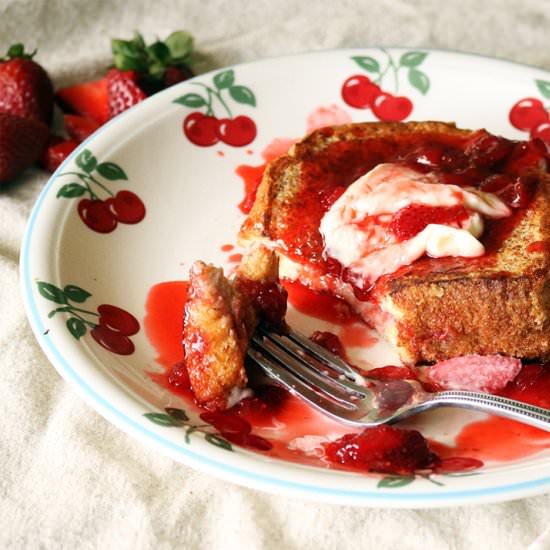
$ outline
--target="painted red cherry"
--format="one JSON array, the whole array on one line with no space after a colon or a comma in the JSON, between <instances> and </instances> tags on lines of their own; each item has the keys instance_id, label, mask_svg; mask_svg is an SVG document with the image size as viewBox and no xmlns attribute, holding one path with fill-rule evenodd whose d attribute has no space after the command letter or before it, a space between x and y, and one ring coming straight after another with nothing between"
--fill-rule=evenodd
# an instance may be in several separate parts
<instances>
[{"instance_id":1,"label":"painted red cherry","mask_svg":"<svg viewBox=\"0 0 550 550\"><path fill-rule=\"evenodd\" d=\"M216 117L211 116L207 116L199 112L192 112L184 120L183 125L183 129L186 136L193 144L204 147L211 146L217 143L219 139L217 132L218 121Z\"/></svg>"},{"instance_id":2,"label":"painted red cherry","mask_svg":"<svg viewBox=\"0 0 550 550\"><path fill-rule=\"evenodd\" d=\"M79 202L77 207L79 215L82 220L88 227L97 232L102 233L110 233L117 227L117 220L111 211L108 204L104 201L100 200L81 199Z\"/></svg>"},{"instance_id":3,"label":"painted red cherry","mask_svg":"<svg viewBox=\"0 0 550 550\"><path fill-rule=\"evenodd\" d=\"M145 216L145 206L139 197L131 191L123 190L118 192L115 196L106 201L112 213L119 222L127 224L135 224L140 222Z\"/></svg>"},{"instance_id":4,"label":"painted red cherry","mask_svg":"<svg viewBox=\"0 0 550 550\"><path fill-rule=\"evenodd\" d=\"M533 138L538 138L542 139L545 143L550 144L550 122L546 121L538 125L531 130L530 136Z\"/></svg>"},{"instance_id":5,"label":"painted red cherry","mask_svg":"<svg viewBox=\"0 0 550 550\"><path fill-rule=\"evenodd\" d=\"M514 105L510 111L509 116L510 123L516 128L523 131L529 131L541 124L549 121L549 117L548 113L545 109L543 104L539 99L530 97L521 99Z\"/></svg>"},{"instance_id":6,"label":"painted red cherry","mask_svg":"<svg viewBox=\"0 0 550 550\"><path fill-rule=\"evenodd\" d=\"M91 332L92 337L103 347L109 351L121 355L129 355L133 353L135 349L133 342L126 336L118 332L116 332L105 326L99 325L92 329Z\"/></svg>"},{"instance_id":7,"label":"painted red cherry","mask_svg":"<svg viewBox=\"0 0 550 550\"><path fill-rule=\"evenodd\" d=\"M394 96L383 91L375 100L372 106L373 113L382 121L401 121L407 118L410 114L412 112L413 106L412 102L407 97L401 96Z\"/></svg>"},{"instance_id":8,"label":"painted red cherry","mask_svg":"<svg viewBox=\"0 0 550 550\"><path fill-rule=\"evenodd\" d=\"M108 304L103 304L98 306L97 310L100 315L99 320L99 325L110 329L123 335L128 336L135 334L139 331L140 327L139 323L133 315L121 308Z\"/></svg>"},{"instance_id":9,"label":"painted red cherry","mask_svg":"<svg viewBox=\"0 0 550 550\"><path fill-rule=\"evenodd\" d=\"M257 129L254 121L247 116L241 115L233 119L222 119L218 121L217 130L219 139L225 143L232 146L239 147L247 145L253 141L257 134Z\"/></svg>"},{"instance_id":10,"label":"painted red cherry","mask_svg":"<svg viewBox=\"0 0 550 550\"><path fill-rule=\"evenodd\" d=\"M380 87L372 82L369 78L363 75L353 75L346 80L342 86L341 93L343 100L349 105L353 107L362 109L370 107L381 92Z\"/></svg>"}]
</instances>

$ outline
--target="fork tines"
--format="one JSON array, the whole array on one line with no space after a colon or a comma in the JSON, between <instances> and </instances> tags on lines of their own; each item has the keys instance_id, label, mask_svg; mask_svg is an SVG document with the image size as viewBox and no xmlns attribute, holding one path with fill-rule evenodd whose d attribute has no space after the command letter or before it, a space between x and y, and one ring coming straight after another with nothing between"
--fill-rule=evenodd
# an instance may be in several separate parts
<instances>
[{"instance_id":1,"label":"fork tines","mask_svg":"<svg viewBox=\"0 0 550 550\"><path fill-rule=\"evenodd\" d=\"M266 374L324 411L340 418L348 417L350 421L364 410L362 400L370 395L370 391L362 384L362 377L341 359L296 331L289 329L282 333L271 331L261 325L252 338L248 353L251 358L263 368Z\"/></svg>"}]
</instances>

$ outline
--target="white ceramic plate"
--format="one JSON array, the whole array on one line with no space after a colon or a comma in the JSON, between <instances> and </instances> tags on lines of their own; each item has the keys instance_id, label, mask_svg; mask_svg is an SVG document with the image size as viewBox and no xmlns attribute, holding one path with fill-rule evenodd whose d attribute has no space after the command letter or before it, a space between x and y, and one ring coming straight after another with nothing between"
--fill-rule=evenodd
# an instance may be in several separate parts
<instances>
[{"instance_id":1,"label":"white ceramic plate","mask_svg":"<svg viewBox=\"0 0 550 550\"><path fill-rule=\"evenodd\" d=\"M520 99L533 96L544 103L549 93L550 73L504 61L440 51L357 49L303 54L250 63L205 74L156 95L107 124L78 148L49 180L30 217L21 255L21 278L28 316L37 338L54 366L96 410L122 429L177 460L217 476L255 488L336 503L390 507L431 507L506 500L550 490L550 437L537 453L505 461L487 461L482 469L469 476L426 476L397 480L374 474L366 475L292 463L228 445L208 428L190 433L189 426L198 423L195 413L166 415L164 408L186 409L187 404L151 380L147 373L159 369L156 352L142 328L148 291L157 283L184 279L192 260L199 259L227 265L228 255L220 247L233 242L243 217L237 207L243 196L243 182L234 170L240 165L262 165L262 152L277 138L297 138L315 126L347 121L378 120L372 110L351 107L342 99L342 85L351 75L379 78L383 90L410 100L388 98L377 107L378 116L410 113L407 119L456 121L460 127L483 128L513 138L527 138L527 134L514 128L509 121L510 108ZM82 222L93 214L88 203L77 204L89 195L89 188L102 199L108 197L105 187L114 194L129 189L145 204L146 216L138 223L120 223L108 234L93 230ZM142 330L111 345L127 354L112 353L92 338L99 304L112 304L134 314ZM433 412L410 423L428 435L450 443L463 425L480 418L473 413L449 410ZM181 128L185 118L190 128L202 118L193 111L223 117L247 116L239 131L226 122L221 127L227 141L250 142L236 147L222 142L202 147L191 142L211 139L207 119L190 130L191 141ZM396 358L383 345L367 350L368 360L378 365L393 363ZM114 221L100 207L96 213L104 230ZM139 206L128 209L126 221L136 221L140 216ZM290 321L302 328L308 319L292 312Z\"/></svg>"}]
</instances>

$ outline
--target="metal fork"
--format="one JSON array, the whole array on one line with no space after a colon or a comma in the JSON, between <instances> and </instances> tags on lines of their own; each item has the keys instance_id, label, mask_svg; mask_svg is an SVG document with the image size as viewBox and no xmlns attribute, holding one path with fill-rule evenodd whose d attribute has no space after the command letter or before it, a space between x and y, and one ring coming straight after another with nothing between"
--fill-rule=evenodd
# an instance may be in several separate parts
<instances>
[{"instance_id":1,"label":"metal fork","mask_svg":"<svg viewBox=\"0 0 550 550\"><path fill-rule=\"evenodd\" d=\"M458 407L477 410L510 418L550 432L550 410L494 395L470 391L456 391L426 392L416 380L402 380L382 381L360 375L344 361L300 333L289 328L279 334L260 325L253 336L248 351L248 356L259 365L268 376L327 415L340 422L356 427L366 427L395 422L427 410L439 407Z\"/></svg>"}]
</instances>

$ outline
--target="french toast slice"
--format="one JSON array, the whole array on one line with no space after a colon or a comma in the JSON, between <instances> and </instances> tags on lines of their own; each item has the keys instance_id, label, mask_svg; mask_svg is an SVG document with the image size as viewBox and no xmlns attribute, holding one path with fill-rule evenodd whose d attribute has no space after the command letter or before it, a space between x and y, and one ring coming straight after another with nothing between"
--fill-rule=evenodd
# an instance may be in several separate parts
<instances>
[{"instance_id":1,"label":"french toast slice","mask_svg":"<svg viewBox=\"0 0 550 550\"><path fill-rule=\"evenodd\" d=\"M295 144L289 152L268 164L257 192L256 200L239 233L241 245L261 241L280 254L280 277L299 281L315 291L331 293L343 299L395 347L406 364L428 363L466 354L502 354L528 359L550 357L550 177L546 171L547 151L540 143L512 142L481 131L459 129L453 124L438 122L410 122L406 123L360 123L319 129ZM367 291L355 287L339 264L326 255L320 227L321 219L336 199L355 180L379 164L391 162L413 162L421 168L439 171L445 181L475 186L494 177L520 178L529 184L521 191L529 194L528 200L519 200L513 205L511 217L500 220L488 220L480 240L485 245L485 255L475 258L452 257L438 258L424 257L379 278ZM444 153L430 166L434 150Z\"/></svg>"},{"instance_id":2,"label":"french toast slice","mask_svg":"<svg viewBox=\"0 0 550 550\"><path fill-rule=\"evenodd\" d=\"M278 292L278 259L274 252L263 246L257 246L251 248L243 258L232 278L226 277L221 268L199 261L195 262L190 270L189 285L189 297L185 306L183 341L185 362L192 390L198 403L210 409L226 409L239 400L247 383L247 377L244 365L249 340L259 321L263 317L262 298L265 293ZM280 322L285 313L279 309Z\"/></svg>"}]
</instances>

